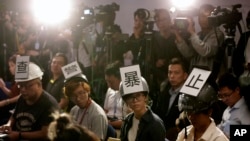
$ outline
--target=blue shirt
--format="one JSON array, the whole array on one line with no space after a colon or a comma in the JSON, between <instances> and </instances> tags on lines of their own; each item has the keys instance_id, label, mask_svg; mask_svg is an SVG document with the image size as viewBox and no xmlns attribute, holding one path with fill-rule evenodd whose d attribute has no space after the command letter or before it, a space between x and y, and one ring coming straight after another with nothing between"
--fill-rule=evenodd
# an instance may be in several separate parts
<instances>
[{"instance_id":1,"label":"blue shirt","mask_svg":"<svg viewBox=\"0 0 250 141\"><path fill-rule=\"evenodd\" d=\"M218 126L225 134L228 137L230 137L230 125L249 125L250 123L250 112L245 101L244 97L242 97L233 107L229 107L229 105L225 110L223 114L221 123Z\"/></svg>"}]
</instances>

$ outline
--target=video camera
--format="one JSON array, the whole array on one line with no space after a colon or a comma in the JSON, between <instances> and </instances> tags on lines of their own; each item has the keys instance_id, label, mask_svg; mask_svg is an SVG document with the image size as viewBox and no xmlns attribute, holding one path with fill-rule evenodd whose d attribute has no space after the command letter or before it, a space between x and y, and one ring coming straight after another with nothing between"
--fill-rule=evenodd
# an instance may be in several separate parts
<instances>
[{"instance_id":1,"label":"video camera","mask_svg":"<svg viewBox=\"0 0 250 141\"><path fill-rule=\"evenodd\" d=\"M223 24L224 24L230 27L231 26L236 26L237 22L238 24L239 22L242 18L242 13L238 11L238 8L241 8L241 4L235 4L237 5L232 5L232 7L231 9L227 8L222 8L219 6L216 8L214 10L211 14L212 15L208 17L208 21L210 25L215 26L219 26Z\"/></svg>"},{"instance_id":2,"label":"video camera","mask_svg":"<svg viewBox=\"0 0 250 141\"><path fill-rule=\"evenodd\" d=\"M115 12L118 11L119 11L120 7L118 4L114 3L106 5L102 5L95 7L81 6L75 11L74 15L70 21L72 22L70 23L73 28L83 28L88 27L88 26L97 22L103 21L106 20L113 20L109 18L106 17L112 17L112 15L115 19Z\"/></svg>"},{"instance_id":3,"label":"video camera","mask_svg":"<svg viewBox=\"0 0 250 141\"><path fill-rule=\"evenodd\" d=\"M141 8L140 8L136 10L134 14L138 16L141 20L142 18L144 22L144 33L147 35L151 35L153 31L154 25L154 21L155 23L154 19L155 11L153 10L151 11L147 9Z\"/></svg>"},{"instance_id":4,"label":"video camera","mask_svg":"<svg viewBox=\"0 0 250 141\"><path fill-rule=\"evenodd\" d=\"M83 20L83 23L87 23L91 24L92 23L101 21L105 20L107 16L116 16L114 15L116 11L119 11L120 7L118 4L114 3L106 5L102 6L104 5L102 5L92 8L87 7L83 9L81 15L80 14L80 19Z\"/></svg>"},{"instance_id":5,"label":"video camera","mask_svg":"<svg viewBox=\"0 0 250 141\"><path fill-rule=\"evenodd\" d=\"M175 28L185 36L188 36L187 29L189 25L189 23L187 19L189 18L187 17L193 17L198 16L198 12L197 9L181 9L177 11L177 16L174 20L174 28Z\"/></svg>"}]
</instances>

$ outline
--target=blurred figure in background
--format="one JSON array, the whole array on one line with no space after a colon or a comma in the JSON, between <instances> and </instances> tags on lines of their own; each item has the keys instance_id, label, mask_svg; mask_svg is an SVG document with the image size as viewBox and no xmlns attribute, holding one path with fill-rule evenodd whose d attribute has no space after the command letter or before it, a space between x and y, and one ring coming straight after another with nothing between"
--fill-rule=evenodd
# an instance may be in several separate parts
<instances>
[{"instance_id":1,"label":"blurred figure in background","mask_svg":"<svg viewBox=\"0 0 250 141\"><path fill-rule=\"evenodd\" d=\"M194 66L203 66L209 68L212 72L211 78L212 77L215 81L218 75L219 74L226 70L225 63L225 54L224 56L225 51L223 47L222 48L222 44L224 41L224 35L223 33L218 27L214 28L208 21L208 17L214 9L214 6L213 6L209 4L203 4L205 5L201 5L199 10L198 17L198 21L201 28L200 32L196 33L195 28L194 21L190 18L186 19L188 20L188 26L185 32L185 33L189 34L189 37L185 37L185 38L181 35L185 34L179 31L175 30L176 39L177 47L185 58L189 60L190 60L190 69L191 71Z\"/></svg>"},{"instance_id":2,"label":"blurred figure in background","mask_svg":"<svg viewBox=\"0 0 250 141\"><path fill-rule=\"evenodd\" d=\"M14 54L14 55L10 57L8 61L9 69L10 72L13 78L10 88L8 88L6 83L1 77L0 80L0 87L3 92L6 95L2 96L7 98L2 99L0 102L1 115L0 118L0 125L7 123L8 120L10 116L10 110L11 110L15 107L15 103L16 103L19 97L20 91L20 90L17 85L17 84L14 79L15 72L16 66L16 59L18 55Z\"/></svg>"},{"instance_id":3,"label":"blurred figure in background","mask_svg":"<svg viewBox=\"0 0 250 141\"><path fill-rule=\"evenodd\" d=\"M167 69L168 71L168 65L171 59L175 57L181 58L183 56L182 55L176 46L174 33L171 30L172 26L170 14L166 9L156 9L154 19L157 27L159 31L156 31L154 35L155 40L153 45L152 52L153 50L154 62L155 64L153 68L154 68L154 77L155 81L154 81L157 85L158 90L159 90L160 84L167 78L166 71Z\"/></svg>"},{"instance_id":4,"label":"blurred figure in background","mask_svg":"<svg viewBox=\"0 0 250 141\"><path fill-rule=\"evenodd\" d=\"M249 39L250 35L250 31L249 31L242 33L239 40L237 46L234 51L232 61L232 65L234 74L238 77L244 73L246 74L244 75L248 75L250 70L250 41ZM246 19L247 28L250 29L250 12L249 10Z\"/></svg>"},{"instance_id":5,"label":"blurred figure in background","mask_svg":"<svg viewBox=\"0 0 250 141\"><path fill-rule=\"evenodd\" d=\"M47 85L46 87L46 91L52 95L57 101L59 105L59 108L64 111L69 111L71 107L68 108L69 104L69 102L68 98L64 95L63 91L64 83L64 76L61 68L65 65L69 64L68 63L67 58L63 53L57 53L52 59L50 66L51 76L50 80Z\"/></svg>"},{"instance_id":6,"label":"blurred figure in background","mask_svg":"<svg viewBox=\"0 0 250 141\"><path fill-rule=\"evenodd\" d=\"M156 105L155 113L164 121L164 125L166 129L167 136L167 139L171 141L176 140L178 133L175 123L176 120L179 116L180 112L177 106L179 97L179 92L182 86L185 82L188 76L188 67L184 61L178 58L173 58L170 62L168 68L166 72L168 77L165 81L164 87L163 87L161 92L158 97L158 100L154 102L157 106Z\"/></svg>"},{"instance_id":7,"label":"blurred figure in background","mask_svg":"<svg viewBox=\"0 0 250 141\"><path fill-rule=\"evenodd\" d=\"M120 72L119 68L123 65L119 62L114 62L116 63L112 63L108 64L105 70L105 79L109 87L107 91L105 100L104 105L104 110L106 113L110 124L116 129L120 129L121 127L123 118L127 115L130 110L128 108L123 102L121 96L119 92L119 88L121 80Z\"/></svg>"}]
</instances>

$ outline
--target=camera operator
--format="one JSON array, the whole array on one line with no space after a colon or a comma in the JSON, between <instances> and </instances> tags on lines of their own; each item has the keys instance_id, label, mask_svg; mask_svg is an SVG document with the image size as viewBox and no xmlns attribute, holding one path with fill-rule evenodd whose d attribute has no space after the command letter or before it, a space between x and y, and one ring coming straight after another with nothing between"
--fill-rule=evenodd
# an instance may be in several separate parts
<instances>
[{"instance_id":1,"label":"camera operator","mask_svg":"<svg viewBox=\"0 0 250 141\"><path fill-rule=\"evenodd\" d=\"M140 8L134 12L134 23L133 32L128 41L127 46L123 55L124 61L124 65L126 66L135 64L139 64L142 71L142 75L147 79L148 75L148 71L147 65L152 63L149 63L151 59L152 55L152 39L154 32L152 29L146 27L149 27L149 23L148 20L150 16L150 12L146 9ZM146 33L147 30L149 34Z\"/></svg>"},{"instance_id":2,"label":"camera operator","mask_svg":"<svg viewBox=\"0 0 250 141\"><path fill-rule=\"evenodd\" d=\"M234 51L233 57L232 60L232 65L234 74L238 77L244 73L244 70L248 75L248 73L250 70L250 36L250 31L248 31L241 34L241 35L237 45L237 47ZM247 28L250 29L250 11L249 11L246 18Z\"/></svg>"},{"instance_id":3,"label":"camera operator","mask_svg":"<svg viewBox=\"0 0 250 141\"><path fill-rule=\"evenodd\" d=\"M170 14L168 10L164 9L156 9L155 12L154 19L157 27L159 31L156 31L154 35L155 40L154 45L152 49L154 57L154 64L155 62L154 69L154 76L156 80L158 85L166 79L167 75L166 71L168 70L168 64L172 58L178 57L182 57L182 55L176 46L174 33L171 30L172 26Z\"/></svg>"},{"instance_id":4,"label":"camera operator","mask_svg":"<svg viewBox=\"0 0 250 141\"><path fill-rule=\"evenodd\" d=\"M189 18L187 19L189 24L188 23L187 31L190 35L189 39L184 39L181 35L177 30L175 30L177 47L183 55L189 59L190 59L190 65L191 67L195 65L202 66L209 68L212 72L214 76L215 80L217 76L217 70L214 69L221 69L221 64L223 62L218 63L220 66L216 66L215 63L217 61L216 58L219 52L220 47L221 47L224 40L224 36L222 31L217 27L218 28L213 28L208 22L208 17L214 9L213 5L205 4L201 6L200 7L198 17L199 24L201 28L200 32L196 33L194 25L194 22ZM224 60L220 60L218 61L222 61Z\"/></svg>"},{"instance_id":5,"label":"camera operator","mask_svg":"<svg viewBox=\"0 0 250 141\"><path fill-rule=\"evenodd\" d=\"M110 5L100 6L97 8L101 10L95 15L96 21L100 26L100 30L97 34L95 49L95 54L94 67L95 68L93 74L98 78L105 76L103 71L106 66L109 62L109 51L111 47L112 40L111 39L113 33L112 31L112 27L114 27L116 14L115 12L119 10L119 5L113 3Z\"/></svg>"}]
</instances>

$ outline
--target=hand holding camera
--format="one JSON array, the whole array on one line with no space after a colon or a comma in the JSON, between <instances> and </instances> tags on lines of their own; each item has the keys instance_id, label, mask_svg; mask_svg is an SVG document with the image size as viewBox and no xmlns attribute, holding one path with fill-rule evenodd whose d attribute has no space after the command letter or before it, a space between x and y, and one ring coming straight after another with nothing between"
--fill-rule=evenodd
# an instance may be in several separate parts
<instances>
[{"instance_id":1,"label":"hand holding camera","mask_svg":"<svg viewBox=\"0 0 250 141\"><path fill-rule=\"evenodd\" d=\"M180 17L182 18L178 18L174 19L174 21L173 30L172 30L176 37L177 42L181 42L184 39L188 39L191 35L195 34L195 29L194 25L195 25L193 20L192 18L184 17Z\"/></svg>"}]
</instances>

